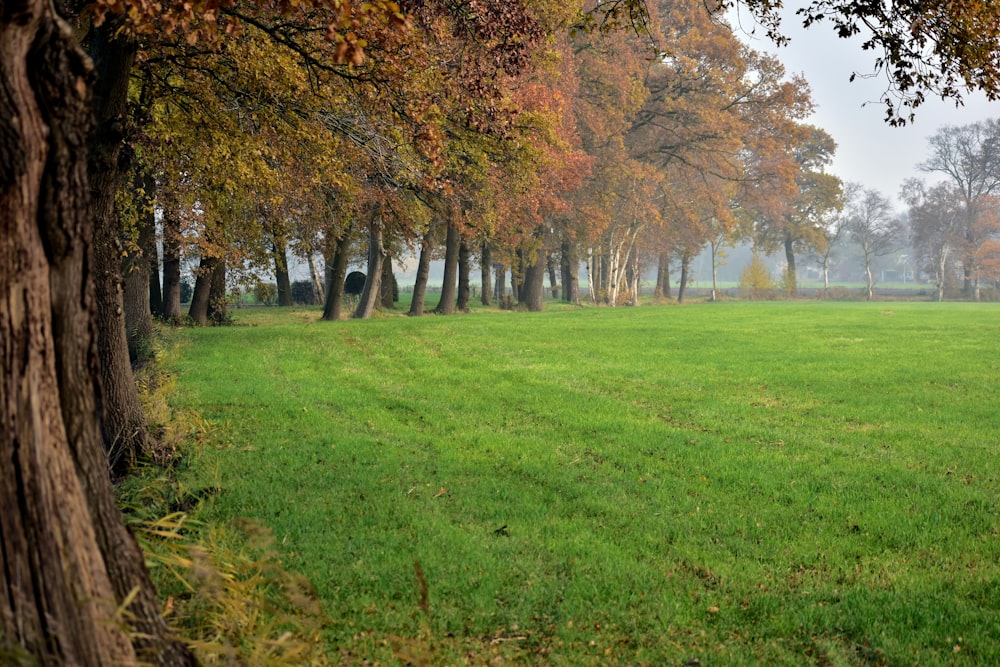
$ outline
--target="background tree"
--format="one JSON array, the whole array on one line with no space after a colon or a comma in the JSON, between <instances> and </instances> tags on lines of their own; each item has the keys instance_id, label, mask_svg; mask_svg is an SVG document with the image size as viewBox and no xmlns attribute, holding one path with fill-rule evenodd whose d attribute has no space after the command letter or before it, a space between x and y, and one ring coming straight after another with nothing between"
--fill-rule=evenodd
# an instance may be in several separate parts
<instances>
[{"instance_id":1,"label":"background tree","mask_svg":"<svg viewBox=\"0 0 1000 667\"><path fill-rule=\"evenodd\" d=\"M994 196L1000 194L1000 121L989 120L959 127L947 126L940 129L929 138L930 156L919 166L922 171L942 173L955 187L955 192L961 195L963 206L963 233L965 238L962 260L964 275L964 290L967 296L979 301L979 280L981 267L978 260L981 248L991 237L991 226L981 220Z\"/></svg>"},{"instance_id":2,"label":"background tree","mask_svg":"<svg viewBox=\"0 0 1000 667\"><path fill-rule=\"evenodd\" d=\"M878 258L896 251L903 242L904 234L903 226L894 212L891 204L887 197L873 189L860 189L855 191L855 197L848 205L848 212L845 226L852 240L860 247L864 261L867 283L867 299L872 301L874 294L873 264Z\"/></svg>"},{"instance_id":3,"label":"background tree","mask_svg":"<svg viewBox=\"0 0 1000 667\"><path fill-rule=\"evenodd\" d=\"M940 183L930 188L920 179L907 179L902 190L902 196L909 208L908 217L910 228L910 240L917 258L918 267L932 275L937 288L936 299L943 302L950 278L954 255L960 253L965 243L964 224L965 220L963 196L952 183Z\"/></svg>"}]
</instances>

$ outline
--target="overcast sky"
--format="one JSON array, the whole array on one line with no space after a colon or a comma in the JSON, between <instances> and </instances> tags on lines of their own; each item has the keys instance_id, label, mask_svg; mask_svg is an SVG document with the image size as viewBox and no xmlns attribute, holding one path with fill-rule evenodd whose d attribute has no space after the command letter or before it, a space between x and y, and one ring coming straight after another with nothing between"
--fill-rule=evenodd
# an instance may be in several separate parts
<instances>
[{"instance_id":1,"label":"overcast sky","mask_svg":"<svg viewBox=\"0 0 1000 667\"><path fill-rule=\"evenodd\" d=\"M783 26L785 34L791 36L791 44L779 49L758 30L759 37L745 35L754 27L744 11L740 25L733 28L757 50L777 53L789 74L802 73L809 83L817 110L809 122L828 131L838 143L837 155L831 170L845 181L857 182L880 191L891 199L898 201L898 192L904 180L914 176L937 180L936 176L918 171L916 165L926 159L928 151L927 138L942 126L963 125L987 118L1000 117L1000 103L990 102L980 95L968 96L963 107L956 108L954 102L930 99L917 109L915 123L904 128L892 128L884 122L885 107L879 100L886 87L885 78L863 79L860 75L872 72L875 52L862 52L859 39L847 40L838 38L830 25L821 23L805 31L791 11L786 10ZM851 83L851 72L858 72L859 76Z\"/></svg>"}]
</instances>

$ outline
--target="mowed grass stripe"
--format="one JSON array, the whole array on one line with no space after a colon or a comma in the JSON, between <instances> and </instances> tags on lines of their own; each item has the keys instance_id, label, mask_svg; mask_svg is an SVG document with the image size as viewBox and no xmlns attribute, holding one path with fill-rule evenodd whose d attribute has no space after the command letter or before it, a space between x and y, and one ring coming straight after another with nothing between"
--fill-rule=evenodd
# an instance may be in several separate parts
<instances>
[{"instance_id":1,"label":"mowed grass stripe","mask_svg":"<svg viewBox=\"0 0 1000 667\"><path fill-rule=\"evenodd\" d=\"M253 517L275 530L288 566L310 577L330 614L330 650L391 661L402 649L388 637L407 637L443 665L462 657L469 641L518 661L557 664L662 664L699 658L705 664L905 664L1000 663L1000 606L998 533L1000 308L989 304L730 303L681 308L589 309L319 323L316 311L254 310L237 314L244 326L182 332L177 403L198 410L217 427L197 456L194 482L221 486L207 511L214 519ZM420 610L415 560L427 576L429 614Z\"/></svg>"}]
</instances>

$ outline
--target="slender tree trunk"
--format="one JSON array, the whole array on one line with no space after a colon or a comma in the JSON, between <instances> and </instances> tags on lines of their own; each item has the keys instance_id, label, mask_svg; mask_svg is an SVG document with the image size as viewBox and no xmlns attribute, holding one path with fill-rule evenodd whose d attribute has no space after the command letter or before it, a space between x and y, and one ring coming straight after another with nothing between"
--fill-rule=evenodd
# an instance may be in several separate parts
<instances>
[{"instance_id":1,"label":"slender tree trunk","mask_svg":"<svg viewBox=\"0 0 1000 667\"><path fill-rule=\"evenodd\" d=\"M421 246L411 304L407 315L420 317L423 313L430 268L434 230L432 225L425 234Z\"/></svg>"},{"instance_id":2,"label":"slender tree trunk","mask_svg":"<svg viewBox=\"0 0 1000 667\"><path fill-rule=\"evenodd\" d=\"M139 229L137 250L130 252L126 259L124 292L123 297L128 349L130 361L133 365L145 363L153 358L152 343L154 330L150 300L151 275L156 264L155 219L151 197L153 180L147 177L142 179L135 190L145 192L138 220Z\"/></svg>"},{"instance_id":3,"label":"slender tree trunk","mask_svg":"<svg viewBox=\"0 0 1000 667\"><path fill-rule=\"evenodd\" d=\"M544 308L544 279L546 271L545 254L539 249L535 254L534 261L524 267L524 279L519 301L523 305L531 312L541 312Z\"/></svg>"},{"instance_id":4,"label":"slender tree trunk","mask_svg":"<svg viewBox=\"0 0 1000 667\"><path fill-rule=\"evenodd\" d=\"M678 303L683 303L688 282L691 258L685 254L681 259L681 272L678 289Z\"/></svg>"},{"instance_id":5,"label":"slender tree trunk","mask_svg":"<svg viewBox=\"0 0 1000 667\"><path fill-rule=\"evenodd\" d=\"M448 315L454 313L457 291L458 258L460 242L460 233L455 225L449 220L447 231L444 273L440 299L435 309L435 313Z\"/></svg>"},{"instance_id":6,"label":"slender tree trunk","mask_svg":"<svg viewBox=\"0 0 1000 667\"><path fill-rule=\"evenodd\" d=\"M560 296L559 284L557 274L557 266L555 256L551 253L547 253L546 258L546 263L550 285L551 296L553 300L558 300Z\"/></svg>"},{"instance_id":7,"label":"slender tree trunk","mask_svg":"<svg viewBox=\"0 0 1000 667\"><path fill-rule=\"evenodd\" d=\"M148 263L149 280L148 291L149 306L152 315L159 316L163 309L163 301L160 280L160 261L157 240L155 213L150 207L150 225L145 228L145 234L140 236L139 244ZM156 186L155 179L147 175L143 180L143 188L151 205L155 198L155 190Z\"/></svg>"},{"instance_id":8,"label":"slender tree trunk","mask_svg":"<svg viewBox=\"0 0 1000 667\"><path fill-rule=\"evenodd\" d=\"M55 17L52 3L25 0L13 11L0 11L0 181L0 508L0 631L5 655L42 665L135 665L139 660L156 665L189 665L195 662L185 647L169 637L140 551L124 525L111 491L99 422L101 399L91 244L94 234L87 166L87 142L91 113L84 74L89 69L70 28Z\"/></svg>"},{"instance_id":9,"label":"slender tree trunk","mask_svg":"<svg viewBox=\"0 0 1000 667\"><path fill-rule=\"evenodd\" d=\"M784 247L787 265L786 270L786 291L789 296L798 296L797 283L797 274L794 251L793 250L793 238L786 232L784 239Z\"/></svg>"},{"instance_id":10,"label":"slender tree trunk","mask_svg":"<svg viewBox=\"0 0 1000 667\"><path fill-rule=\"evenodd\" d=\"M456 309L460 312L468 312L471 293L470 284L471 254L466 240L464 238L460 240L457 266L458 280L458 284L456 304Z\"/></svg>"},{"instance_id":11,"label":"slender tree trunk","mask_svg":"<svg viewBox=\"0 0 1000 667\"><path fill-rule=\"evenodd\" d=\"M198 326L207 326L208 318L212 278L218 259L203 255L198 268L188 316L191 321Z\"/></svg>"},{"instance_id":12,"label":"slender tree trunk","mask_svg":"<svg viewBox=\"0 0 1000 667\"><path fill-rule=\"evenodd\" d=\"M274 234L271 241L272 257L274 264L274 268L277 290L278 306L287 307L293 305L290 279L288 270L287 249L285 239L280 235Z\"/></svg>"},{"instance_id":13,"label":"slender tree trunk","mask_svg":"<svg viewBox=\"0 0 1000 667\"><path fill-rule=\"evenodd\" d=\"M323 304L325 301L325 293L323 281L320 275L315 258L315 254L311 251L307 256L307 262L310 273L310 277L313 289L313 305Z\"/></svg>"},{"instance_id":14,"label":"slender tree trunk","mask_svg":"<svg viewBox=\"0 0 1000 667\"><path fill-rule=\"evenodd\" d=\"M490 306L493 289L492 278L492 267L491 250L489 244L484 241L481 245L481 257L480 261L481 275L481 302L483 306Z\"/></svg>"},{"instance_id":15,"label":"slender tree trunk","mask_svg":"<svg viewBox=\"0 0 1000 667\"><path fill-rule=\"evenodd\" d=\"M369 246L366 281L353 318L362 319L369 319L373 314L379 299L382 270L382 266L385 256L385 252L383 244L383 233L379 210L377 209L374 213L369 225Z\"/></svg>"},{"instance_id":16,"label":"slender tree trunk","mask_svg":"<svg viewBox=\"0 0 1000 667\"><path fill-rule=\"evenodd\" d=\"M873 288L874 282L872 270L871 265L871 261L866 257L865 267L866 271L867 287L867 294L866 299L869 301L873 300Z\"/></svg>"},{"instance_id":17,"label":"slender tree trunk","mask_svg":"<svg viewBox=\"0 0 1000 667\"><path fill-rule=\"evenodd\" d=\"M564 239L561 245L560 264L563 300L568 303L580 305L579 266L580 261L577 252L576 244L569 239Z\"/></svg>"},{"instance_id":18,"label":"slender tree trunk","mask_svg":"<svg viewBox=\"0 0 1000 667\"><path fill-rule=\"evenodd\" d=\"M338 321L342 316L344 285L347 271L350 242L349 235L346 231L333 242L327 241L333 247L328 250L328 255L326 259L327 275L327 290L322 321Z\"/></svg>"},{"instance_id":19,"label":"slender tree trunk","mask_svg":"<svg viewBox=\"0 0 1000 667\"><path fill-rule=\"evenodd\" d=\"M180 323L183 317L180 286L181 278L181 234L179 214L176 210L168 204L164 206L162 222L163 230L163 306L161 314L165 321L175 325Z\"/></svg>"},{"instance_id":20,"label":"slender tree trunk","mask_svg":"<svg viewBox=\"0 0 1000 667\"><path fill-rule=\"evenodd\" d=\"M382 308L392 310L395 306L395 298L394 279L391 258L386 256L382 264L382 274L380 288L381 293L380 298Z\"/></svg>"}]
</instances>

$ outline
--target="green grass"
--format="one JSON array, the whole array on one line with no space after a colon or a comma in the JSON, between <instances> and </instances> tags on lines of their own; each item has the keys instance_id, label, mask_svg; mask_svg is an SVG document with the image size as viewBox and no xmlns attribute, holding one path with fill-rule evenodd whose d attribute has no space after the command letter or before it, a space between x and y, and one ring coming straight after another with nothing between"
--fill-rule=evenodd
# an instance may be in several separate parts
<instances>
[{"instance_id":1,"label":"green grass","mask_svg":"<svg viewBox=\"0 0 1000 667\"><path fill-rule=\"evenodd\" d=\"M991 305L910 303L732 303L688 307L596 308L321 323L313 310L259 309L234 313L244 326L184 330L171 369L179 373L176 405L197 410L215 426L198 448L188 485L219 485L204 511L213 520L253 517L275 531L285 567L308 576L323 601L331 657L342 662L485 663L495 654L517 663L572 665L586 664L821 665L1000 664L1000 419L1000 308Z\"/></svg>"}]
</instances>

